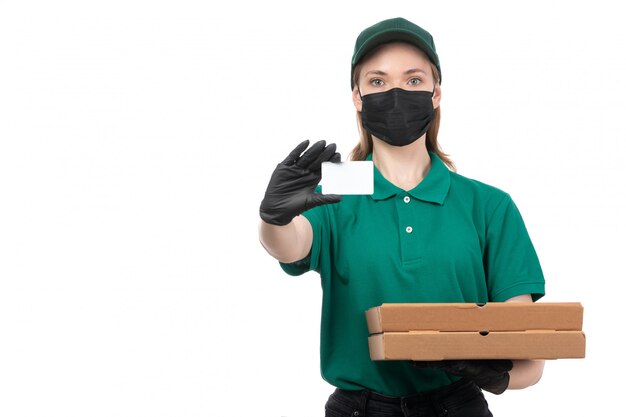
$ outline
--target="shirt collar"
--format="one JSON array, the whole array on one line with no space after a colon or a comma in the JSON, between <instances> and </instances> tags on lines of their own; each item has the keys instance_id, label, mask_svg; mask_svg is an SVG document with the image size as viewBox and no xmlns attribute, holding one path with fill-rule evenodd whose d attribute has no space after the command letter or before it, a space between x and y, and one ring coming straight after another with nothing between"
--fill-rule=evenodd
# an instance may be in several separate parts
<instances>
[{"instance_id":1,"label":"shirt collar","mask_svg":"<svg viewBox=\"0 0 626 417\"><path fill-rule=\"evenodd\" d=\"M433 152L428 152L431 160L431 167L425 178L413 189L406 191L396 186L387 180L380 172L376 166L374 166L374 193L370 196L375 200L382 200L394 196L407 193L417 199L442 205L448 193L450 186L450 171L440 158ZM366 160L372 160L372 153L367 155Z\"/></svg>"}]
</instances>

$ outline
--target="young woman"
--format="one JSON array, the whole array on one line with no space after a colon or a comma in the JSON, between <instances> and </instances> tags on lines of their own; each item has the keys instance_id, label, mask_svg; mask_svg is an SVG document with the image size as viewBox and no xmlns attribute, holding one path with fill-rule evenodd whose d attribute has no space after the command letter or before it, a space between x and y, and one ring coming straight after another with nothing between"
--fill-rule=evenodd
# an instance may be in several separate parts
<instances>
[{"instance_id":1,"label":"young woman","mask_svg":"<svg viewBox=\"0 0 626 417\"><path fill-rule=\"evenodd\" d=\"M357 39L352 62L352 100L357 112L360 141L351 154L353 160L372 160L375 167L374 195L324 195L315 189L320 180L321 162L341 160L335 145L319 141L308 149L308 141L302 142L275 169L260 208L260 242L289 275L299 275L312 269L320 273L323 291L321 334L321 370L323 378L337 388L326 404L326 416L491 416L482 389L498 394L507 389L520 389L535 384L541 377L544 361L511 361L507 360L423 362L370 360L365 310L386 302L440 302L535 301L544 294L544 280L540 264L521 216L510 196L502 190L457 174L452 162L441 150L437 141L441 95L441 69L431 34L403 18L384 20L364 30Z\"/></svg>"}]
</instances>

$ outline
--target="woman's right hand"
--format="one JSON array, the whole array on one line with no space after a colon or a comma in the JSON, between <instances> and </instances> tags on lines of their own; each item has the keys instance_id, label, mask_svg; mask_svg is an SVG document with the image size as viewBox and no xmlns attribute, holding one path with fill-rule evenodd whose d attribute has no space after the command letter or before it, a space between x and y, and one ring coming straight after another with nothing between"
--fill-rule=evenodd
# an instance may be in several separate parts
<instances>
[{"instance_id":1,"label":"woman's right hand","mask_svg":"<svg viewBox=\"0 0 626 417\"><path fill-rule=\"evenodd\" d=\"M260 206L260 216L263 221L270 224L282 226L289 224L295 217L303 212L319 205L337 203L342 199L340 195L326 195L313 192L321 179L321 162L340 162L341 156L337 153L335 144L326 145L325 141L318 141L302 155L302 152L309 146L309 141L305 140L296 147L276 168L273 173Z\"/></svg>"}]
</instances>

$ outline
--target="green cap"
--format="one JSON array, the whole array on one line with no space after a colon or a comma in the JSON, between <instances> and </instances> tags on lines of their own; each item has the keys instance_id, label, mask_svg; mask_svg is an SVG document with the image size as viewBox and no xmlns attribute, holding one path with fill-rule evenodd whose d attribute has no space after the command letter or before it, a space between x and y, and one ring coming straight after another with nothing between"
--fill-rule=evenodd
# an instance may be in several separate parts
<instances>
[{"instance_id":1,"label":"green cap","mask_svg":"<svg viewBox=\"0 0 626 417\"><path fill-rule=\"evenodd\" d=\"M441 70L438 56L436 52L434 41L430 33L413 23L403 18L394 18L382 21L367 28L361 32L356 41L351 68L351 88L354 87L353 79L354 67L366 54L382 44L397 41L407 42L415 46L424 52L434 64L439 72L441 83Z\"/></svg>"}]
</instances>

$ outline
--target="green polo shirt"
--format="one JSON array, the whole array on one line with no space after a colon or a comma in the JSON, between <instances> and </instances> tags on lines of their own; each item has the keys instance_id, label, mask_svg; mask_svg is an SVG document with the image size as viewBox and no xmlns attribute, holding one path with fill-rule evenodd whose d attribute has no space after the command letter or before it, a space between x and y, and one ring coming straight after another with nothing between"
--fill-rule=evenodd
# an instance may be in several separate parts
<instances>
[{"instance_id":1,"label":"green polo shirt","mask_svg":"<svg viewBox=\"0 0 626 417\"><path fill-rule=\"evenodd\" d=\"M373 195L345 195L340 203L320 206L303 213L312 225L313 241L310 255L302 261L280 265L289 275L300 275L311 269L320 273L323 292L320 345L322 378L336 387L351 390L366 388L390 396L401 396L437 388L453 383L457 378L439 370L414 368L406 361L371 361L369 354L365 310L384 303L421 302L473 302L504 301L517 295L531 294L534 301L544 295L544 279L539 261L520 213L509 195L501 190L450 171L435 153L430 153L431 167L425 178L413 189L406 191L391 184L375 167Z\"/></svg>"}]
</instances>

